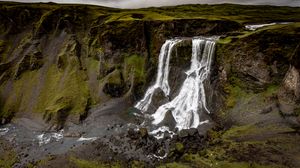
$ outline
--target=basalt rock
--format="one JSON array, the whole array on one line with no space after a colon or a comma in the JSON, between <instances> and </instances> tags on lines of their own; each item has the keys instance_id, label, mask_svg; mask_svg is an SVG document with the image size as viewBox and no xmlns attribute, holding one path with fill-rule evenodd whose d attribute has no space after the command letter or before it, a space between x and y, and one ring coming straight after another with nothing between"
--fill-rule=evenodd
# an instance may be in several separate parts
<instances>
[{"instance_id":1,"label":"basalt rock","mask_svg":"<svg viewBox=\"0 0 300 168\"><path fill-rule=\"evenodd\" d=\"M145 89L153 80L157 64L157 55L162 44L166 39L181 36L193 37L202 35L223 34L230 31L241 29L241 25L234 21L225 20L191 19L152 20L142 19L140 14L133 15L131 20L113 20L115 10L107 8L71 5L61 6L53 4L38 6L33 4L24 6L16 3L1 6L0 11L1 24L0 49L1 54L0 63L0 79L1 83L0 92L1 107L0 118L8 121L15 115L19 115L35 113L37 117L48 116L43 118L50 124L61 123L59 128L69 121L78 123L82 116L88 114L87 110L93 105L100 104L114 98L129 97L134 102L141 98ZM173 78L179 80L181 69L175 67L188 67L190 54L188 52L189 45L183 44L177 48L181 53L173 56L172 63L172 69L177 75ZM60 102L61 98L67 101Z\"/></svg>"},{"instance_id":2,"label":"basalt rock","mask_svg":"<svg viewBox=\"0 0 300 168\"><path fill-rule=\"evenodd\" d=\"M299 113L300 105L299 107L300 99L300 79L299 70L298 70L294 67L290 67L290 68L286 74L285 79L284 77L283 83L279 91L278 96L279 109L284 118L288 119L287 120L294 128L299 129L300 125L299 118Z\"/></svg>"}]
</instances>

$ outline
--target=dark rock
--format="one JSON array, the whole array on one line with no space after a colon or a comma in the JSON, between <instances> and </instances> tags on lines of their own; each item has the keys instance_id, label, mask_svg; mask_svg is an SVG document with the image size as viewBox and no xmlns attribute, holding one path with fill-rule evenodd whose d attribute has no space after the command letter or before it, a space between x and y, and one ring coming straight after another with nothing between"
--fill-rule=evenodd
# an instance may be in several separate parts
<instances>
[{"instance_id":1,"label":"dark rock","mask_svg":"<svg viewBox=\"0 0 300 168\"><path fill-rule=\"evenodd\" d=\"M159 124L163 126L167 126L171 129L169 130L174 130L176 126L176 122L172 114L172 111L170 110L168 110L166 114L164 119L163 120L163 121Z\"/></svg>"},{"instance_id":2,"label":"dark rock","mask_svg":"<svg viewBox=\"0 0 300 168\"><path fill-rule=\"evenodd\" d=\"M139 131L139 133L142 138L146 138L148 135L148 130L145 128L140 128Z\"/></svg>"},{"instance_id":3,"label":"dark rock","mask_svg":"<svg viewBox=\"0 0 300 168\"><path fill-rule=\"evenodd\" d=\"M64 133L64 137L71 137L76 138L79 137L77 138L81 137L82 134L78 132L66 132L68 133Z\"/></svg>"},{"instance_id":4,"label":"dark rock","mask_svg":"<svg viewBox=\"0 0 300 168\"><path fill-rule=\"evenodd\" d=\"M197 134L198 132L199 131L195 128L192 128L188 130L188 134L189 136L193 136Z\"/></svg>"},{"instance_id":5,"label":"dark rock","mask_svg":"<svg viewBox=\"0 0 300 168\"><path fill-rule=\"evenodd\" d=\"M184 129L180 131L178 135L179 135L180 138L184 138L189 136L189 134L188 130Z\"/></svg>"},{"instance_id":6,"label":"dark rock","mask_svg":"<svg viewBox=\"0 0 300 168\"><path fill-rule=\"evenodd\" d=\"M266 114L272 111L273 107L272 106L268 106L270 107L267 107L261 110L261 114Z\"/></svg>"},{"instance_id":7,"label":"dark rock","mask_svg":"<svg viewBox=\"0 0 300 168\"><path fill-rule=\"evenodd\" d=\"M280 113L281 111L282 115L287 116L292 115L294 112L295 106L294 104L290 104L285 102L280 102L279 105Z\"/></svg>"},{"instance_id":8,"label":"dark rock","mask_svg":"<svg viewBox=\"0 0 300 168\"><path fill-rule=\"evenodd\" d=\"M184 152L184 145L182 143L178 142L175 144L175 149L177 153L181 153L180 154Z\"/></svg>"},{"instance_id":9,"label":"dark rock","mask_svg":"<svg viewBox=\"0 0 300 168\"><path fill-rule=\"evenodd\" d=\"M197 128L198 132L199 135L202 136L206 136L208 130L212 128L213 127L213 123L210 122L210 123L203 124L201 125Z\"/></svg>"},{"instance_id":10,"label":"dark rock","mask_svg":"<svg viewBox=\"0 0 300 168\"><path fill-rule=\"evenodd\" d=\"M300 122L298 122L299 113L300 105L299 106L300 98L300 74L298 69L297 69L293 66L292 65L286 73L282 84L277 96L278 99L278 103L281 115L282 115L287 123L293 128L299 128L300 126Z\"/></svg>"},{"instance_id":11,"label":"dark rock","mask_svg":"<svg viewBox=\"0 0 300 168\"><path fill-rule=\"evenodd\" d=\"M125 83L116 84L114 83L109 83L105 84L105 85L103 89L103 92L113 97L120 97L124 94L126 90L125 89L126 85L125 87Z\"/></svg>"},{"instance_id":12,"label":"dark rock","mask_svg":"<svg viewBox=\"0 0 300 168\"><path fill-rule=\"evenodd\" d=\"M168 96L167 98L164 92L159 88L157 88L154 93L152 98L152 102L150 107L149 105L149 111L152 112L152 111L154 112L159 106L168 102L169 100Z\"/></svg>"},{"instance_id":13,"label":"dark rock","mask_svg":"<svg viewBox=\"0 0 300 168\"><path fill-rule=\"evenodd\" d=\"M170 139L172 137L170 133L166 131L164 134L164 139Z\"/></svg>"},{"instance_id":14,"label":"dark rock","mask_svg":"<svg viewBox=\"0 0 300 168\"><path fill-rule=\"evenodd\" d=\"M128 133L128 137L131 139L138 139L139 137L139 133L132 128L129 128Z\"/></svg>"}]
</instances>

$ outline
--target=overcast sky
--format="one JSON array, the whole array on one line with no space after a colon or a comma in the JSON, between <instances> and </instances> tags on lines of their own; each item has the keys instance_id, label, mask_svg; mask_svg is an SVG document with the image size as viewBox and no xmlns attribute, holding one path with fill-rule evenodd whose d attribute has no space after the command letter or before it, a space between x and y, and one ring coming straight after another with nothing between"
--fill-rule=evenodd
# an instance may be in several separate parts
<instances>
[{"instance_id":1,"label":"overcast sky","mask_svg":"<svg viewBox=\"0 0 300 168\"><path fill-rule=\"evenodd\" d=\"M1 1L8 1L29 2L48 2L50 1L58 3L71 3L90 4L113 7L122 8L137 8L141 7L160 6L169 6L183 4L205 4L210 3L208 4L228 3L249 4L261 5L264 4L270 5L285 6L300 6L300 0L0 0Z\"/></svg>"}]
</instances>

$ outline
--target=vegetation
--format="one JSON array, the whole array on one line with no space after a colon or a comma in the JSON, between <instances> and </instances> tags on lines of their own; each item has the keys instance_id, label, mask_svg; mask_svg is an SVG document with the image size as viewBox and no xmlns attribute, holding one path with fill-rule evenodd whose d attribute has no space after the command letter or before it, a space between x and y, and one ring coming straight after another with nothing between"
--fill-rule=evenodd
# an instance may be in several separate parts
<instances>
[{"instance_id":1,"label":"vegetation","mask_svg":"<svg viewBox=\"0 0 300 168\"><path fill-rule=\"evenodd\" d=\"M241 23L252 22L252 23L259 22L289 21L292 22L299 21L300 16L300 12L299 8L287 7L261 6L255 6L235 5L231 4L213 5L184 5L172 7L153 8L139 9L126 9L122 10L118 9L94 6L72 5L43 4L43 3L26 5L17 3L12 3L2 2L2 10L10 10L18 8L22 8L34 10L37 10L48 13L58 11L64 8L69 9L76 8L80 10L84 10L89 16L94 16L90 19L97 17L105 17L107 22L119 21L140 20L159 20L182 19L193 19L228 20L232 20L237 21ZM265 15L261 15L262 12Z\"/></svg>"},{"instance_id":2,"label":"vegetation","mask_svg":"<svg viewBox=\"0 0 300 168\"><path fill-rule=\"evenodd\" d=\"M141 56L135 55L131 55L133 56L125 57L124 64L124 72L126 77L130 78L130 75L134 75L134 78L139 82L141 82L145 81L145 58Z\"/></svg>"},{"instance_id":3,"label":"vegetation","mask_svg":"<svg viewBox=\"0 0 300 168\"><path fill-rule=\"evenodd\" d=\"M219 5L186 5L170 7L125 10L94 6L45 4L24 4L8 2L0 2L0 96L0 121L8 122L16 115L20 113L30 116L43 116L44 120L59 129L63 127L67 119L77 122L85 116L92 105L101 103L114 97L122 97L132 88L129 95L136 99L152 78L157 64L158 52L165 39L177 36L220 35L217 47L216 58L216 67L225 72L225 78L216 92L220 92L220 97L224 99L224 107L220 110L224 115L219 116L221 129L217 131L210 131L207 138L208 142L206 149L192 153L184 153L185 147L181 142L175 143L175 150L183 155L171 163L161 163L160 167L165 168L188 167L221 168L225 167L240 168L247 168L292 167L296 165L289 156L299 153L299 137L290 135L294 130L281 123L271 124L276 119L277 94L289 66L299 67L300 8L286 7L256 6L249 6L225 4ZM80 168L107 167L123 167L120 162L108 164L97 161L91 161L78 158L70 158L70 164ZM16 154L12 150L0 153L0 167L11 167L17 160ZM272 22L292 22L287 24L269 26L253 31L244 30L243 25L253 23L269 23ZM190 56L190 44L182 44L181 48L187 53L175 59L170 63L181 66L185 62L189 62ZM127 163L133 167L142 167L143 163L134 162ZM299 108L295 110L295 115L299 116L300 112ZM259 120L262 115L267 115L263 120ZM134 109L129 109L127 113L132 113ZM213 79L218 81L216 74Z\"/></svg>"},{"instance_id":4,"label":"vegetation","mask_svg":"<svg viewBox=\"0 0 300 168\"><path fill-rule=\"evenodd\" d=\"M82 168L118 168L122 167L120 165L116 163L117 164L106 164L98 162L92 161L83 160L75 158L71 158L70 160L77 166L75 167Z\"/></svg>"},{"instance_id":5,"label":"vegetation","mask_svg":"<svg viewBox=\"0 0 300 168\"><path fill-rule=\"evenodd\" d=\"M0 167L3 168L9 168L13 167L13 166L18 160L16 152L14 151L11 145L10 145L5 141L1 139L0 140Z\"/></svg>"}]
</instances>

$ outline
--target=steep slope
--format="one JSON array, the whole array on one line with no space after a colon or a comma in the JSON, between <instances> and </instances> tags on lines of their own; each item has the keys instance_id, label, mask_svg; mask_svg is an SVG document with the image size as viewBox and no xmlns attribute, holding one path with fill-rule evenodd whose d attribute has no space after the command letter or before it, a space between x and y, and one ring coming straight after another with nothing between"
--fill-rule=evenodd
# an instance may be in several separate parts
<instances>
[{"instance_id":1,"label":"steep slope","mask_svg":"<svg viewBox=\"0 0 300 168\"><path fill-rule=\"evenodd\" d=\"M161 21L153 20L139 20L139 14L132 14L133 19L121 21L112 21L112 17L115 17L117 10L90 6L67 6L38 4L30 5L13 4L1 6L1 30L1 116L3 124L9 122L15 115L20 117L27 116L42 118L58 129L63 127L64 123L68 117L71 121L76 122L86 117L89 108L93 105L103 103L112 98L127 95L134 101L142 94L143 86L149 82L155 70L159 48L167 37L182 36L192 36L206 34L220 34L237 29L241 27L238 23L231 21L195 19L181 19Z\"/></svg>"},{"instance_id":2,"label":"steep slope","mask_svg":"<svg viewBox=\"0 0 300 168\"><path fill-rule=\"evenodd\" d=\"M174 163L162 165L168 167L182 166L191 167L259 167L265 166L296 167L299 163L299 134L300 120L299 116L300 86L299 70L300 36L300 8L262 6L220 5L190 5L171 7L130 10L124 10L92 6L45 4L0 3L0 124L5 126L11 122L31 127L41 125L40 130L59 130L63 128L71 128L68 136L81 137L80 128L87 125L88 129L100 132L104 129L101 124L109 126L106 131L115 130L117 126L110 126L121 118L129 119L136 110L131 108L141 98L148 87L154 82L160 48L166 40L176 37L187 37L219 35L220 39L217 43L216 52L211 71L211 87L207 95L208 109L212 112L211 116L216 126L205 137L196 130L189 131L183 130L171 144L170 152L164 161ZM132 161L132 155L142 151L159 150L163 143L155 140L143 129L136 134L133 130L127 134L105 139L111 143L124 144L123 149L115 149L101 141L96 141L73 151L47 158L41 161L31 159L38 156L43 157L52 152L48 147L40 148L43 152L38 152L31 150L24 152L24 146L17 146L12 150L5 140L1 141L0 151L8 150L6 154L0 156L0 166L25 165L32 161L33 164L42 167L54 167L65 163L68 167L107 166L103 161L114 162L119 166L137 165L139 168L144 163ZM189 67L192 43L186 42L176 47L176 57L172 56L170 63L173 75L170 81L174 83L180 73ZM273 22L289 22L284 24L265 27L252 31L243 28L247 24ZM67 140L60 146L61 150L74 148ZM137 146L137 150L127 153L127 146ZM11 155L11 162L4 162ZM152 163L160 164L160 159ZM1 129L0 135L7 130ZM110 117L102 119L103 115ZM118 114L119 118L113 116Z\"/></svg>"}]
</instances>

